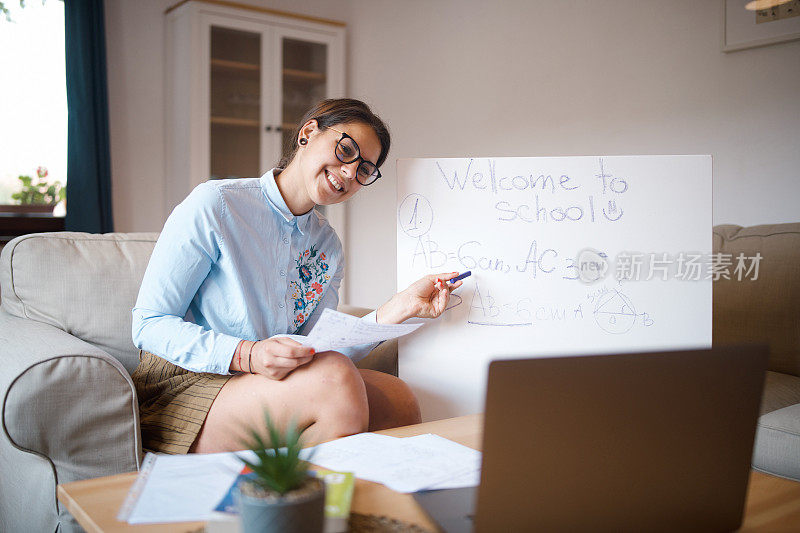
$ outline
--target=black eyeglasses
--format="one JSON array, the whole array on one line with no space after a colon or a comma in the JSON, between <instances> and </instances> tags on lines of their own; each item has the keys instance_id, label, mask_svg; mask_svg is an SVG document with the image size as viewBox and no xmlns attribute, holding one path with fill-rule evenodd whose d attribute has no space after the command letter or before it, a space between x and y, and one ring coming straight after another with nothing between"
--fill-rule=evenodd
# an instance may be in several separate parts
<instances>
[{"instance_id":1,"label":"black eyeglasses","mask_svg":"<svg viewBox=\"0 0 800 533\"><path fill-rule=\"evenodd\" d=\"M360 161L356 173L356 179L363 187L372 184L382 176L376 165L360 156L360 150L358 145L354 139L344 132L328 126L328 128L342 135L338 141L335 148L335 154L338 160L343 163L348 164L356 161Z\"/></svg>"}]
</instances>

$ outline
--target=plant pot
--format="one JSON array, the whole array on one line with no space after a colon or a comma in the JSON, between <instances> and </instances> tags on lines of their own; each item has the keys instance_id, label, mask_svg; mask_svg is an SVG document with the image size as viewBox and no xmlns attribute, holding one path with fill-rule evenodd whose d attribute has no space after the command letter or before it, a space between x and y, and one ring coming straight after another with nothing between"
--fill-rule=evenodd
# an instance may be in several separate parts
<instances>
[{"instance_id":1,"label":"plant pot","mask_svg":"<svg viewBox=\"0 0 800 533\"><path fill-rule=\"evenodd\" d=\"M243 533L322 533L324 525L325 486L323 481L317 478L308 478L301 488L281 496L274 496L264 497L251 495L252 490L240 484L234 492L234 497L239 508Z\"/></svg>"}]
</instances>

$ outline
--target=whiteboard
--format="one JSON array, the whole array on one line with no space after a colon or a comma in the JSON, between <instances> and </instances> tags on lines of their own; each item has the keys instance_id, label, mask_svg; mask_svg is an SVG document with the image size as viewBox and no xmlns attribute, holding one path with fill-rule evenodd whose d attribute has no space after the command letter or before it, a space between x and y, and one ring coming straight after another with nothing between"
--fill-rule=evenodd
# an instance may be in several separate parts
<instances>
[{"instance_id":1,"label":"whiteboard","mask_svg":"<svg viewBox=\"0 0 800 533\"><path fill-rule=\"evenodd\" d=\"M425 274L470 270L472 274L454 294L444 315L399 342L399 376L411 386L420 401L424 421L483 411L488 362L495 358L540 357L710 347L712 336L712 289L709 265L712 242L711 156L600 156L531 158L434 158L397 160L397 275L399 291Z\"/></svg>"}]
</instances>

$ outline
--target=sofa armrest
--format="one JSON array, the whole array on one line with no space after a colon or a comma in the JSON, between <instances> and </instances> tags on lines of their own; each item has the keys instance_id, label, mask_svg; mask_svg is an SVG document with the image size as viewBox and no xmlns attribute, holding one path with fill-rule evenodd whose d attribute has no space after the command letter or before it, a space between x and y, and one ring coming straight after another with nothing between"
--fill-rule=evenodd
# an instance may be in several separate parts
<instances>
[{"instance_id":1,"label":"sofa armrest","mask_svg":"<svg viewBox=\"0 0 800 533\"><path fill-rule=\"evenodd\" d=\"M375 348L363 359L356 364L356 367L360 369L369 369L378 371L397 376L398 374L398 346L397 339L390 339L382 343Z\"/></svg>"},{"instance_id":2,"label":"sofa armrest","mask_svg":"<svg viewBox=\"0 0 800 533\"><path fill-rule=\"evenodd\" d=\"M121 363L103 351L55 327L32 320L15 317L0 310L0 389L2 438L19 451L38 455L51 463L56 483L60 483L137 470L141 456L137 400L134 385Z\"/></svg>"}]
</instances>

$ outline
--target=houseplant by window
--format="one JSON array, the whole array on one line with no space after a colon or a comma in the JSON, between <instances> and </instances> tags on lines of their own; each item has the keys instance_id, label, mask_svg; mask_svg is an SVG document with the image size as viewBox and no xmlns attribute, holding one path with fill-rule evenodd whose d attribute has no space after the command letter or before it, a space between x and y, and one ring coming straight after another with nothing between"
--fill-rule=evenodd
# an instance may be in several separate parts
<instances>
[{"instance_id":1,"label":"houseplant by window","mask_svg":"<svg viewBox=\"0 0 800 533\"><path fill-rule=\"evenodd\" d=\"M301 445L300 432L295 424L291 422L284 435L269 418L269 414L265 414L266 433L251 428L249 438L244 443L256 456L255 461L239 457L254 472L249 478L241 482L234 494L237 499L244 533L281 533L322 532L324 524L325 487L323 481L308 474L308 463L300 458Z\"/></svg>"},{"instance_id":2,"label":"houseplant by window","mask_svg":"<svg viewBox=\"0 0 800 533\"><path fill-rule=\"evenodd\" d=\"M13 212L52 212L56 204L66 199L66 189L59 180L51 182L47 180L48 172L45 167L37 167L36 179L27 175L20 175L18 179L20 183L18 192L12 193L11 198L18 204L3 205L1 210Z\"/></svg>"}]
</instances>

